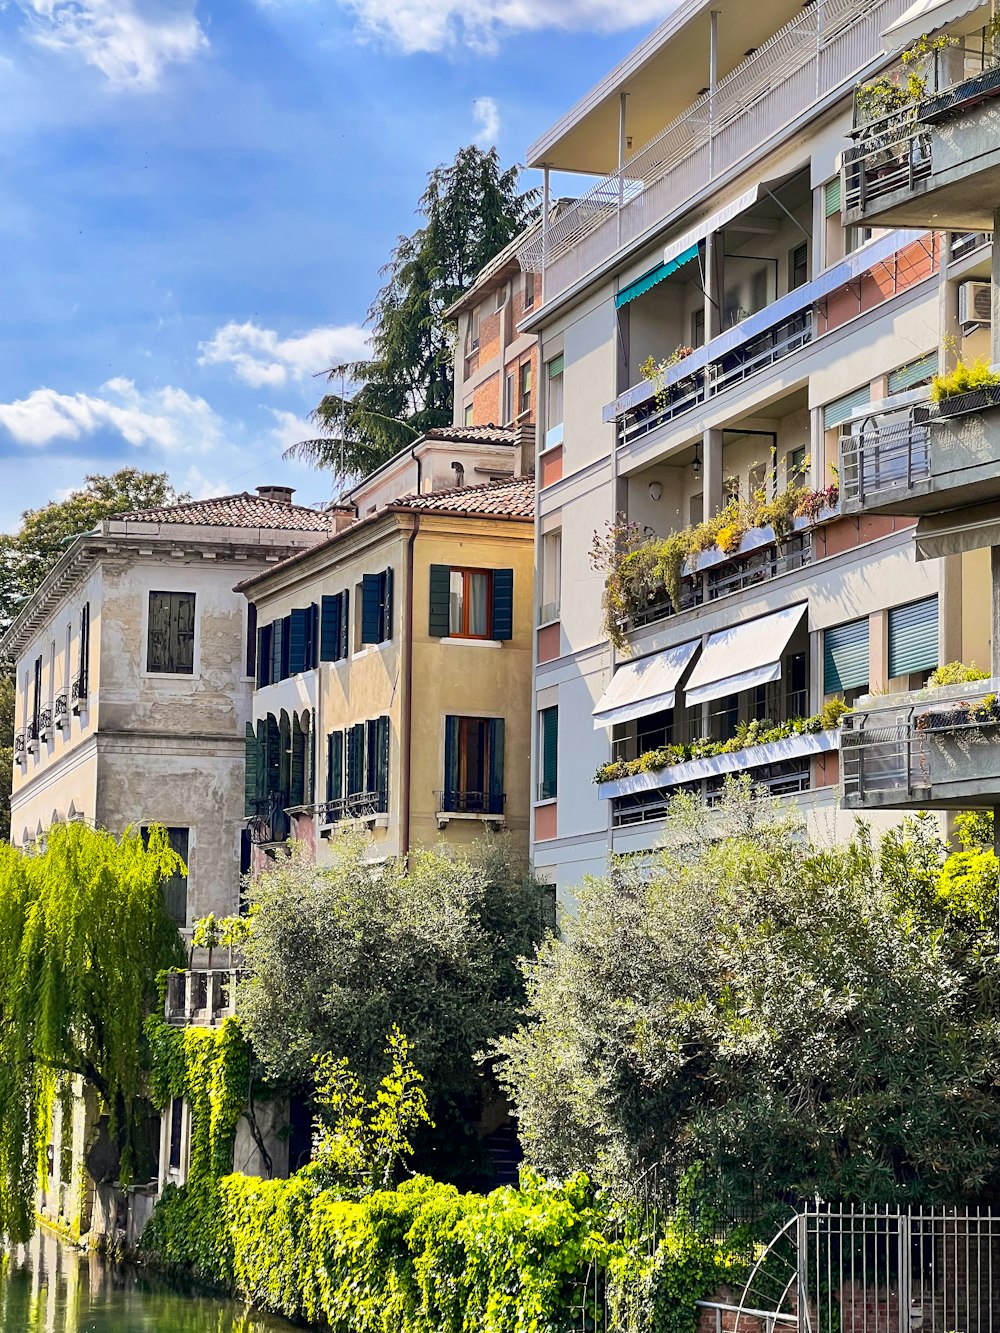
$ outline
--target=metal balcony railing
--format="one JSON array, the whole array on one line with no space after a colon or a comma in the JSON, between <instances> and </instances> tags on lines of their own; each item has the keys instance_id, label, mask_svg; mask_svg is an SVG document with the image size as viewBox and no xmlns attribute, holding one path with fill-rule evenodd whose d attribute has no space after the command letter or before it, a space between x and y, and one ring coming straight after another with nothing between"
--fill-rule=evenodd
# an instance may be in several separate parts
<instances>
[{"instance_id":1,"label":"metal balcony railing","mask_svg":"<svg viewBox=\"0 0 1000 1333\"><path fill-rule=\"evenodd\" d=\"M707 91L628 160L623 169L604 178L585 195L561 211L544 233L539 229L518 251L522 269L544 273L544 297L550 301L625 247L681 214L685 208L709 183L768 152L773 137L839 89L846 90L881 48L883 30L908 9L908 0L829 0L808 6L719 82L714 95Z\"/></svg>"},{"instance_id":2,"label":"metal balcony railing","mask_svg":"<svg viewBox=\"0 0 1000 1333\"><path fill-rule=\"evenodd\" d=\"M257 845L267 845L283 843L289 838L291 831L291 821L285 810L289 803L288 793L281 792L256 800L254 814L248 818L247 829L250 841Z\"/></svg>"},{"instance_id":3,"label":"metal balcony railing","mask_svg":"<svg viewBox=\"0 0 1000 1333\"><path fill-rule=\"evenodd\" d=\"M332 824L343 820L371 818L388 813L388 791L369 791L350 794L324 803L319 807L321 823Z\"/></svg>"},{"instance_id":4,"label":"metal balcony railing","mask_svg":"<svg viewBox=\"0 0 1000 1333\"><path fill-rule=\"evenodd\" d=\"M856 423L851 433L843 435L840 442L840 475L842 502L864 506L866 498L886 499L908 493L916 483L928 480L931 474L930 431L929 426L930 410L926 404L913 404L908 407Z\"/></svg>"},{"instance_id":5,"label":"metal balcony railing","mask_svg":"<svg viewBox=\"0 0 1000 1333\"><path fill-rule=\"evenodd\" d=\"M236 1013L237 986L242 974L238 968L196 969L168 974L165 1002L165 1017L167 1022L176 1025L190 1025L211 1026Z\"/></svg>"},{"instance_id":6,"label":"metal balcony railing","mask_svg":"<svg viewBox=\"0 0 1000 1333\"><path fill-rule=\"evenodd\" d=\"M69 713L69 703L67 690L63 689L55 696L53 709L55 729L62 730Z\"/></svg>"},{"instance_id":7,"label":"metal balcony railing","mask_svg":"<svg viewBox=\"0 0 1000 1333\"><path fill-rule=\"evenodd\" d=\"M722 799L725 782L725 778L713 778L683 785L620 796L612 799L612 825L616 828L625 828L661 820L667 815L671 799L682 791L700 796L703 804L710 808L719 804ZM799 794L811 790L811 768L808 760L794 760L765 766L755 771L751 766L744 771L749 774L753 783L771 797L778 798Z\"/></svg>"},{"instance_id":8,"label":"metal balcony railing","mask_svg":"<svg viewBox=\"0 0 1000 1333\"><path fill-rule=\"evenodd\" d=\"M38 722L39 736L43 737L51 730L53 721L53 710L50 708L45 708L40 711Z\"/></svg>"},{"instance_id":9,"label":"metal balcony railing","mask_svg":"<svg viewBox=\"0 0 1000 1333\"><path fill-rule=\"evenodd\" d=\"M85 701L88 697L88 679L86 673L80 673L74 678L71 688L71 700L73 704Z\"/></svg>"},{"instance_id":10,"label":"metal balcony railing","mask_svg":"<svg viewBox=\"0 0 1000 1333\"><path fill-rule=\"evenodd\" d=\"M16 759L23 760L26 753L26 739L24 731L19 731L15 733L13 743L13 752Z\"/></svg>"},{"instance_id":11,"label":"metal balcony railing","mask_svg":"<svg viewBox=\"0 0 1000 1333\"><path fill-rule=\"evenodd\" d=\"M506 797L504 793L447 789L437 793L440 812L484 815L503 815Z\"/></svg>"}]
</instances>

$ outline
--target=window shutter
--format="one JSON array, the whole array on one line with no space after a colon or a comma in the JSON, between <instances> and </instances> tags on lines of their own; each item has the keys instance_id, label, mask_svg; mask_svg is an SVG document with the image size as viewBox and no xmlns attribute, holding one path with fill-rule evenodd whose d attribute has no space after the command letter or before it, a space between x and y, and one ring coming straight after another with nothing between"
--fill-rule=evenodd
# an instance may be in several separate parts
<instances>
[{"instance_id":1,"label":"window shutter","mask_svg":"<svg viewBox=\"0 0 1000 1333\"><path fill-rule=\"evenodd\" d=\"M290 804L292 752L292 730L291 721L286 710L282 709L279 718L279 772L278 791L284 804Z\"/></svg>"},{"instance_id":2,"label":"window shutter","mask_svg":"<svg viewBox=\"0 0 1000 1333\"><path fill-rule=\"evenodd\" d=\"M304 789L303 796L305 804L311 805L316 801L315 788L315 748L313 731L310 725L310 715L306 713L301 723L303 736L304 758Z\"/></svg>"},{"instance_id":3,"label":"window shutter","mask_svg":"<svg viewBox=\"0 0 1000 1333\"><path fill-rule=\"evenodd\" d=\"M281 679L285 679L289 677L290 673L290 638L291 616L286 616L282 618L282 645L281 668Z\"/></svg>"},{"instance_id":4,"label":"window shutter","mask_svg":"<svg viewBox=\"0 0 1000 1333\"><path fill-rule=\"evenodd\" d=\"M194 639L195 595L188 593L171 594L171 654L174 664L171 669L176 672L188 674L193 672L193 651Z\"/></svg>"},{"instance_id":5,"label":"window shutter","mask_svg":"<svg viewBox=\"0 0 1000 1333\"><path fill-rule=\"evenodd\" d=\"M542 756L540 794L541 800L555 797L557 793L558 749L558 706L543 709L541 716L542 746Z\"/></svg>"},{"instance_id":6,"label":"window shutter","mask_svg":"<svg viewBox=\"0 0 1000 1333\"><path fill-rule=\"evenodd\" d=\"M147 670L153 672L172 672L174 668L170 651L171 641L171 608L169 595L152 591L149 597L147 655Z\"/></svg>"},{"instance_id":7,"label":"window shutter","mask_svg":"<svg viewBox=\"0 0 1000 1333\"><path fill-rule=\"evenodd\" d=\"M824 430L828 430L837 426L852 416L855 411L870 402L870 385L866 385L824 406Z\"/></svg>"},{"instance_id":8,"label":"window shutter","mask_svg":"<svg viewBox=\"0 0 1000 1333\"><path fill-rule=\"evenodd\" d=\"M824 633L823 639L824 653L824 693L839 693L867 685L869 680L869 619L863 618L828 629Z\"/></svg>"},{"instance_id":9,"label":"window shutter","mask_svg":"<svg viewBox=\"0 0 1000 1333\"><path fill-rule=\"evenodd\" d=\"M349 655L349 646L350 622L349 618L350 600L350 591L346 589L340 594L339 623L339 644L340 648L339 655L340 659L346 659Z\"/></svg>"},{"instance_id":10,"label":"window shutter","mask_svg":"<svg viewBox=\"0 0 1000 1333\"><path fill-rule=\"evenodd\" d=\"M365 728L365 723L358 723L349 728L347 735L347 794L352 795L363 791L364 770Z\"/></svg>"},{"instance_id":11,"label":"window shutter","mask_svg":"<svg viewBox=\"0 0 1000 1333\"><path fill-rule=\"evenodd\" d=\"M376 643L380 641L379 637L382 623L380 599L382 575L366 574L362 578L362 612L361 641L363 645Z\"/></svg>"},{"instance_id":12,"label":"window shutter","mask_svg":"<svg viewBox=\"0 0 1000 1333\"><path fill-rule=\"evenodd\" d=\"M492 637L497 640L510 641L513 633L513 569L500 569L493 572L493 616Z\"/></svg>"},{"instance_id":13,"label":"window shutter","mask_svg":"<svg viewBox=\"0 0 1000 1333\"><path fill-rule=\"evenodd\" d=\"M373 792L377 790L378 744L378 719L369 719L365 724L365 761L363 781L363 789L367 792Z\"/></svg>"},{"instance_id":14,"label":"window shutter","mask_svg":"<svg viewBox=\"0 0 1000 1333\"><path fill-rule=\"evenodd\" d=\"M319 619L320 613L318 604L314 602L310 605L307 663L308 669L316 669L319 664Z\"/></svg>"},{"instance_id":15,"label":"window shutter","mask_svg":"<svg viewBox=\"0 0 1000 1333\"><path fill-rule=\"evenodd\" d=\"M841 211L841 181L839 175L824 184L824 212L826 217L830 217Z\"/></svg>"},{"instance_id":16,"label":"window shutter","mask_svg":"<svg viewBox=\"0 0 1000 1333\"><path fill-rule=\"evenodd\" d=\"M905 606L892 608L889 613L888 636L889 677L894 678L919 673L935 668L938 664L938 598L934 596Z\"/></svg>"},{"instance_id":17,"label":"window shutter","mask_svg":"<svg viewBox=\"0 0 1000 1333\"><path fill-rule=\"evenodd\" d=\"M375 775L376 779L374 789L379 794L379 813L385 813L388 809L389 759L389 717L384 715L376 719L375 738Z\"/></svg>"},{"instance_id":18,"label":"window shutter","mask_svg":"<svg viewBox=\"0 0 1000 1333\"><path fill-rule=\"evenodd\" d=\"M290 732L290 751L289 805L294 807L305 803L305 737L300 724L298 713L293 713Z\"/></svg>"},{"instance_id":19,"label":"window shutter","mask_svg":"<svg viewBox=\"0 0 1000 1333\"><path fill-rule=\"evenodd\" d=\"M260 772L258 739L252 723L248 722L245 729L245 796L244 815L249 818L257 813L258 787L261 776Z\"/></svg>"},{"instance_id":20,"label":"window shutter","mask_svg":"<svg viewBox=\"0 0 1000 1333\"><path fill-rule=\"evenodd\" d=\"M503 718L489 719L488 730L489 767L488 772L488 802L486 808L488 813L500 814L503 810L504 780L504 749L505 723Z\"/></svg>"},{"instance_id":21,"label":"window shutter","mask_svg":"<svg viewBox=\"0 0 1000 1333\"><path fill-rule=\"evenodd\" d=\"M323 595L321 602L320 625L320 661L335 661L340 655L340 595L331 596Z\"/></svg>"},{"instance_id":22,"label":"window shutter","mask_svg":"<svg viewBox=\"0 0 1000 1333\"><path fill-rule=\"evenodd\" d=\"M938 353L936 350L891 372L888 376L887 387L890 394L901 393L930 381L938 370Z\"/></svg>"},{"instance_id":23,"label":"window shutter","mask_svg":"<svg viewBox=\"0 0 1000 1333\"><path fill-rule=\"evenodd\" d=\"M281 763L281 739L280 730L277 719L270 713L266 718L264 742L265 746L266 782L264 794L269 796L280 792Z\"/></svg>"},{"instance_id":24,"label":"window shutter","mask_svg":"<svg viewBox=\"0 0 1000 1333\"><path fill-rule=\"evenodd\" d=\"M547 363L547 373L549 379L553 379L563 374L564 368L564 355L560 354Z\"/></svg>"},{"instance_id":25,"label":"window shutter","mask_svg":"<svg viewBox=\"0 0 1000 1333\"><path fill-rule=\"evenodd\" d=\"M261 688L271 683L270 671L271 667L271 647L272 625L258 627L257 637L256 686Z\"/></svg>"},{"instance_id":26,"label":"window shutter","mask_svg":"<svg viewBox=\"0 0 1000 1333\"><path fill-rule=\"evenodd\" d=\"M392 636L393 612L393 571L391 567L383 573L381 634L380 641L385 642L391 640Z\"/></svg>"},{"instance_id":27,"label":"window shutter","mask_svg":"<svg viewBox=\"0 0 1000 1333\"><path fill-rule=\"evenodd\" d=\"M256 675L257 622L257 606L253 603L248 603L247 610L246 670L246 676L252 678Z\"/></svg>"},{"instance_id":28,"label":"window shutter","mask_svg":"<svg viewBox=\"0 0 1000 1333\"><path fill-rule=\"evenodd\" d=\"M447 810L455 808L454 801L459 785L460 718L456 716L445 716L445 727L444 796L442 807Z\"/></svg>"},{"instance_id":29,"label":"window shutter","mask_svg":"<svg viewBox=\"0 0 1000 1333\"><path fill-rule=\"evenodd\" d=\"M429 635L433 638L447 637L450 632L450 582L451 566L434 564L430 566L429 619Z\"/></svg>"},{"instance_id":30,"label":"window shutter","mask_svg":"<svg viewBox=\"0 0 1000 1333\"><path fill-rule=\"evenodd\" d=\"M326 798L329 802L341 799L343 795L344 783L343 761L344 757L344 734L341 730L329 734L327 738L327 761Z\"/></svg>"},{"instance_id":31,"label":"window shutter","mask_svg":"<svg viewBox=\"0 0 1000 1333\"><path fill-rule=\"evenodd\" d=\"M270 683L276 683L283 679L282 672L284 625L283 619L277 619L271 625L272 639L271 666Z\"/></svg>"},{"instance_id":32,"label":"window shutter","mask_svg":"<svg viewBox=\"0 0 1000 1333\"><path fill-rule=\"evenodd\" d=\"M308 608L297 609L292 610L289 620L290 625L289 636L289 674L293 675L301 673L308 669L308 637L311 612Z\"/></svg>"},{"instance_id":33,"label":"window shutter","mask_svg":"<svg viewBox=\"0 0 1000 1333\"><path fill-rule=\"evenodd\" d=\"M89 653L90 631L90 609L89 602L84 604L81 612L79 654L79 688L80 697L86 698L89 684Z\"/></svg>"}]
</instances>

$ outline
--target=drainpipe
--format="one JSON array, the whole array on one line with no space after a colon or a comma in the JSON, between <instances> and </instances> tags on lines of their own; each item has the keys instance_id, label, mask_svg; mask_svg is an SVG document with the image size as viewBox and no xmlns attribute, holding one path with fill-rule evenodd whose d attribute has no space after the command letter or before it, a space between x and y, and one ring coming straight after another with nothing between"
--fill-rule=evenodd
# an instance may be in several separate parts
<instances>
[{"instance_id":1,"label":"drainpipe","mask_svg":"<svg viewBox=\"0 0 1000 1333\"><path fill-rule=\"evenodd\" d=\"M401 735L401 776L400 857L406 857L410 849L410 806L412 731L413 609L414 549L420 526L420 515L418 511L414 516L414 522L407 544L403 638L403 666L402 675L403 689Z\"/></svg>"},{"instance_id":2,"label":"drainpipe","mask_svg":"<svg viewBox=\"0 0 1000 1333\"><path fill-rule=\"evenodd\" d=\"M551 206L550 187L550 170L546 164L543 168L542 234L541 293L541 301L544 305L546 293L546 269L548 261L548 246L549 218Z\"/></svg>"},{"instance_id":3,"label":"drainpipe","mask_svg":"<svg viewBox=\"0 0 1000 1333\"><path fill-rule=\"evenodd\" d=\"M411 459L416 463L417 477L416 494L419 495L422 493L422 461L418 456L416 452L416 445L411 446Z\"/></svg>"}]
</instances>

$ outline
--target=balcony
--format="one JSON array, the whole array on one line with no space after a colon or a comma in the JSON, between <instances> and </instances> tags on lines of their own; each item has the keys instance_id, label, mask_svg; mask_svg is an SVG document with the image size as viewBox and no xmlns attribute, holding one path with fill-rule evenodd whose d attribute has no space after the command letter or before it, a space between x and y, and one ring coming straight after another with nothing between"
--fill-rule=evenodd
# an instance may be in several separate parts
<instances>
[{"instance_id":1,"label":"balcony","mask_svg":"<svg viewBox=\"0 0 1000 1333\"><path fill-rule=\"evenodd\" d=\"M356 820L384 826L388 810L388 793L384 791L370 791L349 794L343 797L323 803L316 808L322 825L327 826L344 821Z\"/></svg>"},{"instance_id":2,"label":"balcony","mask_svg":"<svg viewBox=\"0 0 1000 1333\"><path fill-rule=\"evenodd\" d=\"M816 278L775 301L663 371L657 383L644 380L604 408L603 420L617 424L619 447L633 452L646 436L801 351L805 347L937 272L939 248L933 236L916 232L897 232L870 242Z\"/></svg>"},{"instance_id":3,"label":"balcony","mask_svg":"<svg viewBox=\"0 0 1000 1333\"><path fill-rule=\"evenodd\" d=\"M932 407L926 402L889 406L858 424L850 435L841 438L842 507L845 515L870 514L922 515L949 511L1000 499L1000 390L986 387L953 396Z\"/></svg>"},{"instance_id":4,"label":"balcony","mask_svg":"<svg viewBox=\"0 0 1000 1333\"><path fill-rule=\"evenodd\" d=\"M250 840L255 845L264 847L284 844L291 835L291 820L286 811L289 801L288 793L273 793L254 802L254 814L248 818L247 829Z\"/></svg>"},{"instance_id":5,"label":"balcony","mask_svg":"<svg viewBox=\"0 0 1000 1333\"><path fill-rule=\"evenodd\" d=\"M68 725L69 709L68 693L64 688L55 696L53 708L54 722L55 729L59 731L66 729Z\"/></svg>"},{"instance_id":6,"label":"balcony","mask_svg":"<svg viewBox=\"0 0 1000 1333\"><path fill-rule=\"evenodd\" d=\"M877 119L866 118L866 97L870 102L872 85L861 86L855 93L854 146L845 153L842 171L844 219L847 224L922 226L955 229L990 229L1000 193L1000 53L986 28L963 37L959 46L932 52L921 75L925 90L917 102L906 103L907 72L891 71L877 86L898 91L894 100L904 103Z\"/></svg>"},{"instance_id":7,"label":"balcony","mask_svg":"<svg viewBox=\"0 0 1000 1333\"><path fill-rule=\"evenodd\" d=\"M990 680L867 700L843 720L841 747L844 804L848 809L904 809L917 808L962 809L1000 805L1000 708L997 701L1000 680Z\"/></svg>"},{"instance_id":8,"label":"balcony","mask_svg":"<svg viewBox=\"0 0 1000 1333\"><path fill-rule=\"evenodd\" d=\"M445 790L437 793L437 809L436 818L439 829L445 827L452 819L482 821L498 827L504 824L506 797L505 793L459 790Z\"/></svg>"},{"instance_id":9,"label":"balcony","mask_svg":"<svg viewBox=\"0 0 1000 1333\"><path fill-rule=\"evenodd\" d=\"M73 714L77 715L86 710L88 697L88 676L82 672L73 680L71 687L71 709Z\"/></svg>"},{"instance_id":10,"label":"balcony","mask_svg":"<svg viewBox=\"0 0 1000 1333\"><path fill-rule=\"evenodd\" d=\"M198 969L168 973L165 1003L165 1018L168 1023L178 1026L213 1026L236 1014L237 984L242 974L239 969L230 967L223 969Z\"/></svg>"},{"instance_id":11,"label":"balcony","mask_svg":"<svg viewBox=\"0 0 1000 1333\"><path fill-rule=\"evenodd\" d=\"M800 14L766 41L717 85L714 94L708 91L633 155L621 170L605 178L557 216L550 227L533 235L518 252L522 268L544 274L545 301L550 302L623 250L678 221L712 183L731 178L735 171L764 156L774 139L848 86L881 47L882 32L908 8L908 0L826 0L825 4L804 6Z\"/></svg>"},{"instance_id":12,"label":"balcony","mask_svg":"<svg viewBox=\"0 0 1000 1333\"><path fill-rule=\"evenodd\" d=\"M26 737L24 731L17 731L14 736L13 743L13 751L15 762L22 765L26 762Z\"/></svg>"}]
</instances>

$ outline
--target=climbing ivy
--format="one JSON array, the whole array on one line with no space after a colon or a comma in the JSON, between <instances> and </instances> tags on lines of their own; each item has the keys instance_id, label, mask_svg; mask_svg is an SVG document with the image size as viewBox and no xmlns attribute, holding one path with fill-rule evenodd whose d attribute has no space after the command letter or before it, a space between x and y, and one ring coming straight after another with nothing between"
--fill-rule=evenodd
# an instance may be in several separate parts
<instances>
[{"instance_id":1,"label":"climbing ivy","mask_svg":"<svg viewBox=\"0 0 1000 1333\"><path fill-rule=\"evenodd\" d=\"M53 1100L59 1075L80 1075L100 1094L120 1156L120 1176L127 1181L140 1156L142 1119L135 1113L144 1078L143 1021L156 1002L155 975L183 957L179 935L163 904L160 882L183 868L161 828L151 829L146 847L137 829L118 837L75 823L52 827L45 843L26 851L0 845L0 1121L0 1233L17 1242L29 1238L34 1226L34 1195L50 1129Z\"/></svg>"}]
</instances>

